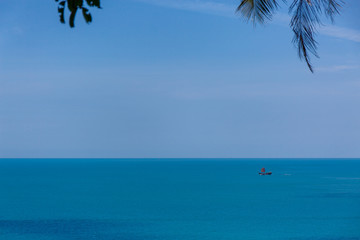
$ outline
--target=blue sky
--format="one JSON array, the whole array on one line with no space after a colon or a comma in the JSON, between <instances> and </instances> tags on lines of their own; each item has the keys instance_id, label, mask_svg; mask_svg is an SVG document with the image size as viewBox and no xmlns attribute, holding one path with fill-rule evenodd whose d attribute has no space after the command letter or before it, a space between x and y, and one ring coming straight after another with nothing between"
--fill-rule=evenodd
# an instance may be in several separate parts
<instances>
[{"instance_id":1,"label":"blue sky","mask_svg":"<svg viewBox=\"0 0 360 240\"><path fill-rule=\"evenodd\" d=\"M248 157L360 157L360 27L359 22L360 3L349 0L334 25L328 24L318 31L319 59L312 58L316 74L311 74L299 59L291 42L292 34L288 24L287 8L283 7L272 23L254 28L233 14L238 1L168 0L144 0L102 1L103 10L92 9L93 23L86 25L81 15L77 16L75 30L59 23L56 2L47 0L35 1L3 1L0 13L0 157Z\"/></svg>"}]
</instances>

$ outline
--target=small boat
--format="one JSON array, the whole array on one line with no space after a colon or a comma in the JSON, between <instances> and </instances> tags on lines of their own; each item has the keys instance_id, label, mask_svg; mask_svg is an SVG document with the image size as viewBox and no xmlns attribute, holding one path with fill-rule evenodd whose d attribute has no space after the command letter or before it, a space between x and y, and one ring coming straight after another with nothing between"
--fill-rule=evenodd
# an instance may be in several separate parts
<instances>
[{"instance_id":1,"label":"small boat","mask_svg":"<svg viewBox=\"0 0 360 240\"><path fill-rule=\"evenodd\" d=\"M271 172L266 172L264 167L263 169L262 167L261 172L259 172L259 175L270 175L273 173Z\"/></svg>"}]
</instances>

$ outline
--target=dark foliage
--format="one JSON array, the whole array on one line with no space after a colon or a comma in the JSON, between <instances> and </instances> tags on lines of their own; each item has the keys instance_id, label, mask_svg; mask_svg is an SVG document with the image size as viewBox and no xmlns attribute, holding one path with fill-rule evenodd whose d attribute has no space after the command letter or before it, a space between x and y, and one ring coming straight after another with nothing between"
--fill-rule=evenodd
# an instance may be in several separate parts
<instances>
[{"instance_id":1,"label":"dark foliage","mask_svg":"<svg viewBox=\"0 0 360 240\"><path fill-rule=\"evenodd\" d=\"M86 23L90 23L92 21L92 17L90 12L88 8L84 6L84 0L54 0L59 3L58 4L58 10L60 18L60 23L65 23L65 9L66 5L67 5L69 12L70 10L69 23L70 27L74 27L75 25L75 17L78 10L79 9L81 9L84 18L86 22ZM94 7L101 8L100 5L100 0L85 0L87 6L90 7Z\"/></svg>"}]
</instances>

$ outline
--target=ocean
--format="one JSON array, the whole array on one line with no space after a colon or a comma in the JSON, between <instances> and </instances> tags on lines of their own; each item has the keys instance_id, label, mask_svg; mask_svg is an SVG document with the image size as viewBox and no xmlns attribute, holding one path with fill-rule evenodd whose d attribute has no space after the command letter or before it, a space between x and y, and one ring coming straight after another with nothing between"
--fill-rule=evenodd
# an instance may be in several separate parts
<instances>
[{"instance_id":1,"label":"ocean","mask_svg":"<svg viewBox=\"0 0 360 240\"><path fill-rule=\"evenodd\" d=\"M235 240L239 239L314 240L360 240L360 160L341 159L139 159L0 159L0 240L7 240L193 240ZM270 176L260 176L258 173L262 167L274 173Z\"/></svg>"}]
</instances>

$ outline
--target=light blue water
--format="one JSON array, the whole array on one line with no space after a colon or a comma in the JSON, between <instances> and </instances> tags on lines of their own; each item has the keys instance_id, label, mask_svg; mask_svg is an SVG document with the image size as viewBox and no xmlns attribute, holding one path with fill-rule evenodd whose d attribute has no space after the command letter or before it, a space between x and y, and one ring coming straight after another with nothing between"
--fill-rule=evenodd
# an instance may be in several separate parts
<instances>
[{"instance_id":1,"label":"light blue water","mask_svg":"<svg viewBox=\"0 0 360 240\"><path fill-rule=\"evenodd\" d=\"M0 240L80 240L84 239L115 240L188 240L192 239L225 240L235 239L354 240L360 240L360 160L189 160L91 160L87 159L75 160L10 160L2 159L0 163ZM262 166L273 172L273 176L259 176L258 171Z\"/></svg>"}]
</instances>

